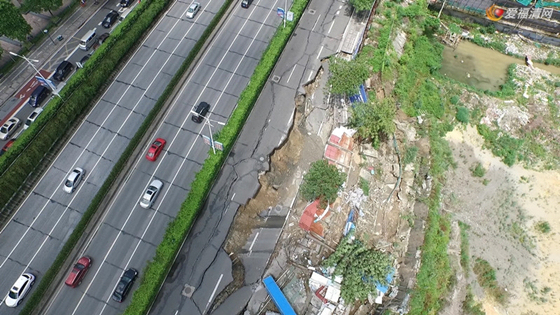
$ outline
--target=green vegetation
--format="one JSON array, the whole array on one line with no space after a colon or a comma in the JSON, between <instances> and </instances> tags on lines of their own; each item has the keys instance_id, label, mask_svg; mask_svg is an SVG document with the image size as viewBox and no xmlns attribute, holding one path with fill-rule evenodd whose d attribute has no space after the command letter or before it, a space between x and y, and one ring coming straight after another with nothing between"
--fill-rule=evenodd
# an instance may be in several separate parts
<instances>
[{"instance_id":1,"label":"green vegetation","mask_svg":"<svg viewBox=\"0 0 560 315\"><path fill-rule=\"evenodd\" d=\"M510 167L517 162L524 159L523 151L522 151L524 142L523 140L514 138L498 130L493 130L485 124L478 124L477 127L479 134L481 134L485 140L485 147L489 148L495 156L501 157L503 162Z\"/></svg>"},{"instance_id":2,"label":"green vegetation","mask_svg":"<svg viewBox=\"0 0 560 315\"><path fill-rule=\"evenodd\" d=\"M365 179L361 177L360 177L359 181L359 185L363 192L365 196L369 196L370 187L369 186L369 182Z\"/></svg>"},{"instance_id":3,"label":"green vegetation","mask_svg":"<svg viewBox=\"0 0 560 315\"><path fill-rule=\"evenodd\" d=\"M540 221L536 223L535 228L537 231L543 234L546 234L550 232L551 230L549 223L546 221Z\"/></svg>"},{"instance_id":4,"label":"green vegetation","mask_svg":"<svg viewBox=\"0 0 560 315\"><path fill-rule=\"evenodd\" d=\"M28 34L30 34L32 28L23 17L19 10L11 1L5 0L0 0L0 36L5 36L9 38L16 39L20 41L25 41ZM1 47L0 49L0 56L1 54Z\"/></svg>"},{"instance_id":5,"label":"green vegetation","mask_svg":"<svg viewBox=\"0 0 560 315\"><path fill-rule=\"evenodd\" d=\"M327 85L331 87L330 89L331 93L341 95L353 95L358 93L359 86L369 77L369 72L366 64L364 63L353 61L348 61L344 59L336 57L331 57L329 68L331 74L328 81Z\"/></svg>"},{"instance_id":6,"label":"green vegetation","mask_svg":"<svg viewBox=\"0 0 560 315\"><path fill-rule=\"evenodd\" d=\"M466 107L460 106L457 108L456 119L460 122L468 125L470 117L469 111Z\"/></svg>"},{"instance_id":7,"label":"green vegetation","mask_svg":"<svg viewBox=\"0 0 560 315\"><path fill-rule=\"evenodd\" d=\"M483 315L487 314L483 311L482 306L482 304L475 301L471 286L469 284L467 287L467 292L466 297L463 303L463 310L465 315Z\"/></svg>"},{"instance_id":8,"label":"green vegetation","mask_svg":"<svg viewBox=\"0 0 560 315\"><path fill-rule=\"evenodd\" d=\"M483 177L485 176L485 172L486 172L485 168L483 167L481 163L476 163L476 164L471 170L473 176L482 178Z\"/></svg>"},{"instance_id":9,"label":"green vegetation","mask_svg":"<svg viewBox=\"0 0 560 315\"><path fill-rule=\"evenodd\" d=\"M349 0L349 4L355 9L355 11L360 13L362 12L366 12L370 11L374 4L375 0Z\"/></svg>"},{"instance_id":10,"label":"green vegetation","mask_svg":"<svg viewBox=\"0 0 560 315\"><path fill-rule=\"evenodd\" d=\"M414 163L416 159L419 148L415 146L411 146L413 147L407 147L403 158L403 165L408 165L406 164Z\"/></svg>"},{"instance_id":11,"label":"green vegetation","mask_svg":"<svg viewBox=\"0 0 560 315\"><path fill-rule=\"evenodd\" d=\"M485 260L481 258L476 258L473 268L473 272L476 274L478 283L485 289L488 294L494 298L497 302L502 304L506 301L507 297L507 293L504 289L500 287L497 281L495 271L489 263Z\"/></svg>"},{"instance_id":12,"label":"green vegetation","mask_svg":"<svg viewBox=\"0 0 560 315\"><path fill-rule=\"evenodd\" d=\"M375 250L366 248L360 240L351 240L351 233L341 240L334 253L322 262L324 267L335 267L334 275L343 275L343 281L341 284L341 296L346 302L351 303L357 300L362 301L366 300L369 294L375 291L376 284L380 282L383 286L387 284L386 277L392 270L390 257L386 254Z\"/></svg>"},{"instance_id":13,"label":"green vegetation","mask_svg":"<svg viewBox=\"0 0 560 315\"><path fill-rule=\"evenodd\" d=\"M21 11L24 12L30 11L39 13L44 11L48 11L51 15L52 16L53 15L52 10L55 10L59 8L63 5L63 1L61 0L27 0L22 4Z\"/></svg>"},{"instance_id":14,"label":"green vegetation","mask_svg":"<svg viewBox=\"0 0 560 315\"><path fill-rule=\"evenodd\" d=\"M470 261L469 252L469 243L468 234L467 232L470 227L469 225L459 221L458 223L461 230L460 234L461 238L461 248L460 263L463 269L468 276Z\"/></svg>"},{"instance_id":15,"label":"green vegetation","mask_svg":"<svg viewBox=\"0 0 560 315\"><path fill-rule=\"evenodd\" d=\"M386 138L395 131L395 126L393 121L395 117L395 105L392 99L387 98L379 102L359 103L351 108L352 113L350 123L351 126L357 130L357 135L363 140L368 140L372 142L373 147L378 148L381 140Z\"/></svg>"},{"instance_id":16,"label":"green vegetation","mask_svg":"<svg viewBox=\"0 0 560 315\"><path fill-rule=\"evenodd\" d=\"M346 175L338 170L335 165L331 165L325 160L319 160L312 163L310 169L307 174L304 175L303 182L300 187L300 190L303 198L308 201L313 201L317 199L320 199L322 205L325 206L330 203L334 202L337 197L337 194L346 178Z\"/></svg>"}]
</instances>

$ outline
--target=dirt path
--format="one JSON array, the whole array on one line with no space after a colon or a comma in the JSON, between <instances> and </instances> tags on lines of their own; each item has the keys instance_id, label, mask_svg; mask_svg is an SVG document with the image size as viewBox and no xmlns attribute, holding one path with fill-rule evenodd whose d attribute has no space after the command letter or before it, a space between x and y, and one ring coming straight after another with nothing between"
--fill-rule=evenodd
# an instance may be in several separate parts
<instances>
[{"instance_id":1,"label":"dirt path","mask_svg":"<svg viewBox=\"0 0 560 315\"><path fill-rule=\"evenodd\" d=\"M482 300L486 314L556 314L560 306L560 301L555 293L560 291L560 233L560 213L556 212L560 199L560 171L539 172L525 169L518 165L509 168L487 150L481 149L483 141L474 127L469 127L465 130L455 130L447 135L447 139L450 143L453 150L457 168L449 173L444 200L444 210L453 214L453 218L469 224L471 228L469 232L471 263L478 257L485 259L496 269L496 276L499 284L506 289L509 294L508 302L502 305L493 302L476 283L475 276L471 273L466 282L472 285L476 296ZM471 171L476 163L480 163L487 171L482 178L473 176ZM537 231L534 226L541 221L549 222L551 232L545 234Z\"/></svg>"}]
</instances>

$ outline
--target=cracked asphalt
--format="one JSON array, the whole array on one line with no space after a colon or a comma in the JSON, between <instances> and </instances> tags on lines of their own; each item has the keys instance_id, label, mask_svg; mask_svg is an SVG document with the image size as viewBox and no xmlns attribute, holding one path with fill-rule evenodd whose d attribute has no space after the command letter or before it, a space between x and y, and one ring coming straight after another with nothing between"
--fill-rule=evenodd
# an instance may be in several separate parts
<instances>
[{"instance_id":1,"label":"cracked asphalt","mask_svg":"<svg viewBox=\"0 0 560 315\"><path fill-rule=\"evenodd\" d=\"M251 237L247 252L241 257L245 270L244 286L231 295L220 305L213 308L213 300L232 280L232 264L229 254L224 251L223 246L237 210L256 194L259 188L258 174L269 170L269 155L285 142L293 121L296 96L302 93L304 85L313 80L321 65L321 60L336 53L339 49L350 19L344 2L333 0L313 0L308 6L271 76L264 88L236 144L232 150L213 188L205 206L183 247L152 309L150 314L183 314L188 315L207 314L210 309L216 309L211 314L238 314L242 312L258 284L275 246L287 210L274 214L275 218Z\"/></svg>"}]
</instances>

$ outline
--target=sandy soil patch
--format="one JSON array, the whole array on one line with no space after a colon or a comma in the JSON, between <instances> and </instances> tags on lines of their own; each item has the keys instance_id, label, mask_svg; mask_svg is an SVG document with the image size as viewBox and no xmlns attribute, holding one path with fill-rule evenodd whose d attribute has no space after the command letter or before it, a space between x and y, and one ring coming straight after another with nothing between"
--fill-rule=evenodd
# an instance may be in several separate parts
<instances>
[{"instance_id":1,"label":"sandy soil patch","mask_svg":"<svg viewBox=\"0 0 560 315\"><path fill-rule=\"evenodd\" d=\"M509 168L490 152L482 148L483 139L479 136L475 128L469 127L463 130L457 129L447 135L457 163L457 169L449 172L447 186L444 193L444 210L451 212L454 218L470 225L469 233L471 264L476 256L486 260L494 267L499 284L506 289L509 294L508 302L504 306L493 302L476 283L476 277L471 273L467 280L473 287L476 296L482 300L486 314L554 314L560 307L560 301L557 296L560 289L560 235L560 214L557 210L560 199L560 171L549 171L539 172L526 169L518 165ZM487 170L483 178L473 176L471 170L478 162ZM547 221L552 231L544 234L534 228L539 221Z\"/></svg>"}]
</instances>

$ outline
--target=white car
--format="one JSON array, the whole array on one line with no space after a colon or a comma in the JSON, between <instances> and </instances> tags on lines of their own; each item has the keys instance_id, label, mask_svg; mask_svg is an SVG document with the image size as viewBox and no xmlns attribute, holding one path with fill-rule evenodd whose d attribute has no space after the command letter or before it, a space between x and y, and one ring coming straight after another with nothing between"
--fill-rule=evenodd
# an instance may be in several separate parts
<instances>
[{"instance_id":1,"label":"white car","mask_svg":"<svg viewBox=\"0 0 560 315\"><path fill-rule=\"evenodd\" d=\"M80 168L75 168L69 175L66 180L64 185L63 190L68 193L72 193L82 180L86 173L84 169Z\"/></svg>"},{"instance_id":2,"label":"white car","mask_svg":"<svg viewBox=\"0 0 560 315\"><path fill-rule=\"evenodd\" d=\"M14 117L13 117L6 121L0 128L0 138L1 140L5 140L9 138L18 128L21 124L21 122L18 118Z\"/></svg>"},{"instance_id":3,"label":"white car","mask_svg":"<svg viewBox=\"0 0 560 315\"><path fill-rule=\"evenodd\" d=\"M146 190L140 202L140 206L143 208L150 208L153 204L163 185L163 184L160 180L154 179Z\"/></svg>"},{"instance_id":4,"label":"white car","mask_svg":"<svg viewBox=\"0 0 560 315\"><path fill-rule=\"evenodd\" d=\"M5 299L6 306L10 307L14 307L18 306L29 291L34 283L35 279L34 275L30 273L23 273L14 284Z\"/></svg>"},{"instance_id":5,"label":"white car","mask_svg":"<svg viewBox=\"0 0 560 315\"><path fill-rule=\"evenodd\" d=\"M201 6L200 3L196 2L193 2L189 7L186 13L186 17L191 19L194 18L194 17L200 9Z\"/></svg>"},{"instance_id":6,"label":"white car","mask_svg":"<svg viewBox=\"0 0 560 315\"><path fill-rule=\"evenodd\" d=\"M26 130L37 118L42 112L44 110L41 108L36 108L29 116L26 121L23 127L24 130Z\"/></svg>"}]
</instances>

